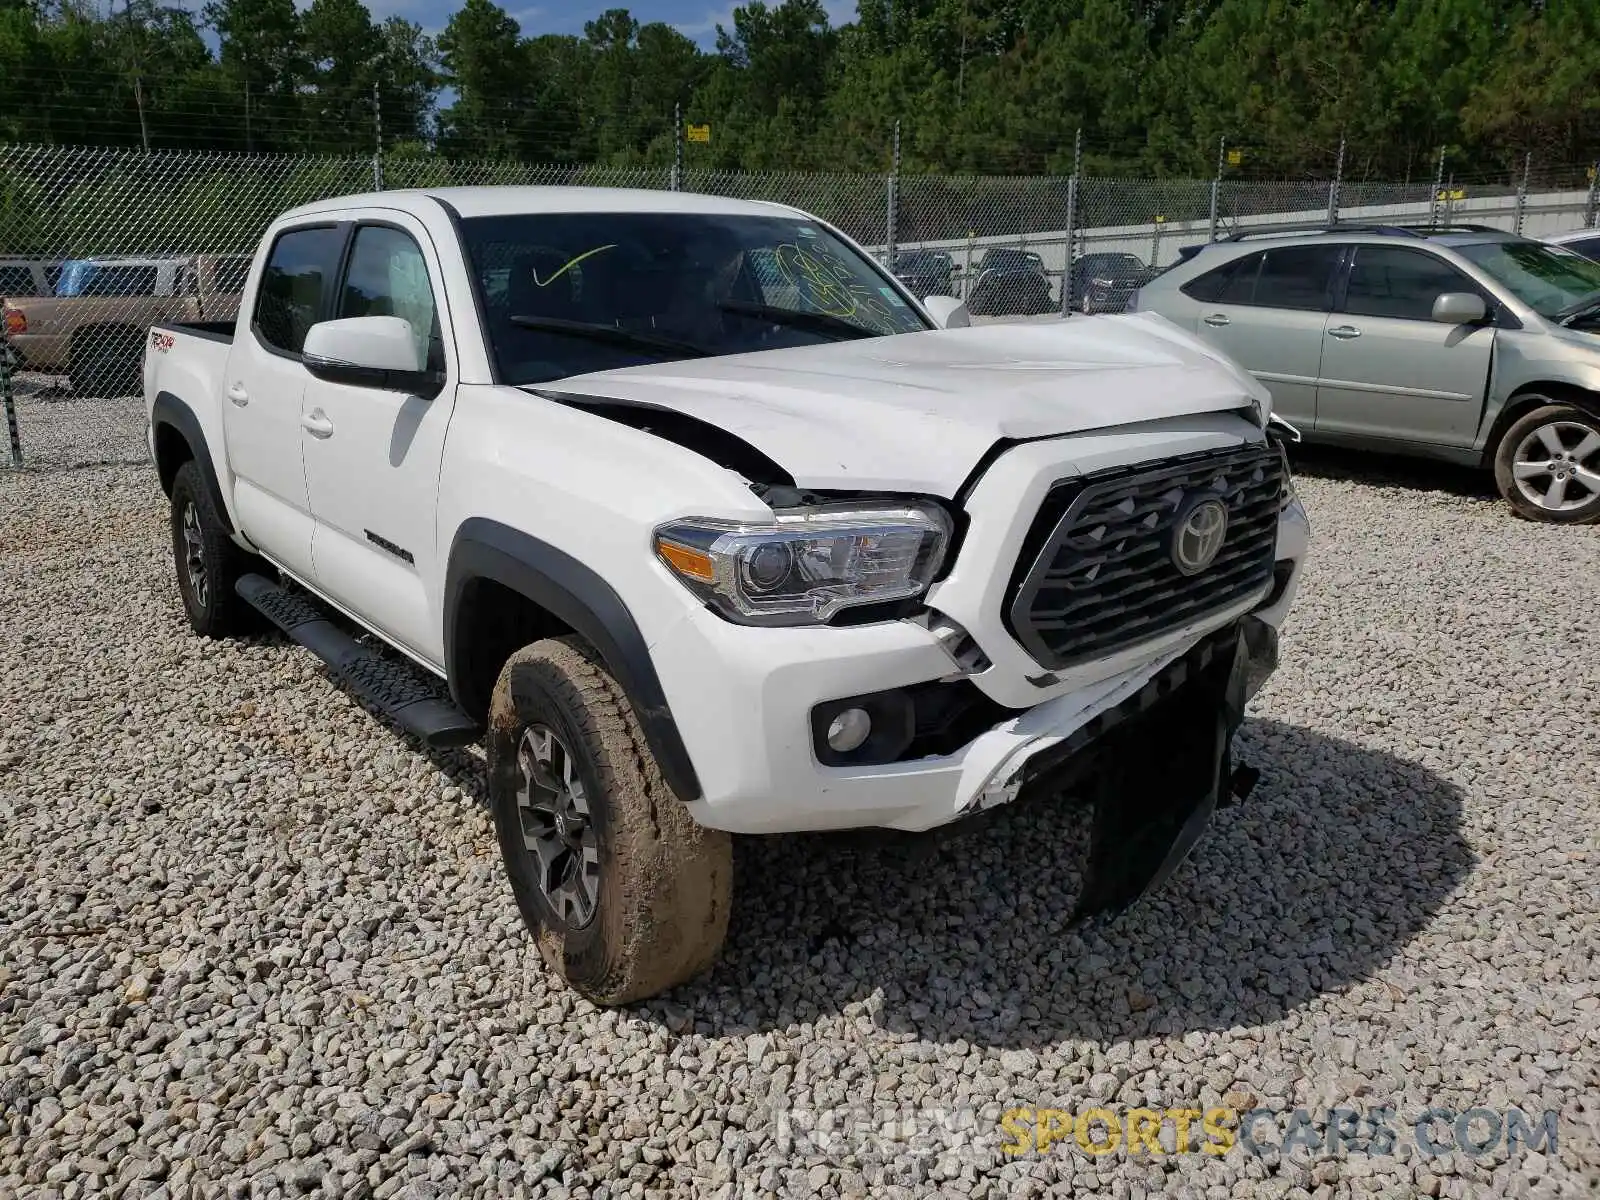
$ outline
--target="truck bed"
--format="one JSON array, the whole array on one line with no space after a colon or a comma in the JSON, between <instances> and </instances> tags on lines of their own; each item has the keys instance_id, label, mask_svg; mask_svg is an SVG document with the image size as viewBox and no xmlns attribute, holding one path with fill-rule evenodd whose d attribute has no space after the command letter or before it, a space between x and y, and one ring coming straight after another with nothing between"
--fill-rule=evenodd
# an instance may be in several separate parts
<instances>
[{"instance_id":1,"label":"truck bed","mask_svg":"<svg viewBox=\"0 0 1600 1200\"><path fill-rule=\"evenodd\" d=\"M167 322L154 324L151 328L197 336L208 340L231 344L236 333L236 319L227 320L188 322Z\"/></svg>"}]
</instances>

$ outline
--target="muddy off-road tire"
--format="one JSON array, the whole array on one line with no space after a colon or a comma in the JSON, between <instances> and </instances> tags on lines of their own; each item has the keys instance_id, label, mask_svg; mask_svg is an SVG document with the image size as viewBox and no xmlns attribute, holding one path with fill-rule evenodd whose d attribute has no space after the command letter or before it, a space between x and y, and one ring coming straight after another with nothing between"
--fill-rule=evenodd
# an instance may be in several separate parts
<instances>
[{"instance_id":1,"label":"muddy off-road tire","mask_svg":"<svg viewBox=\"0 0 1600 1200\"><path fill-rule=\"evenodd\" d=\"M172 484L170 522L176 579L187 616L195 632L208 637L219 638L257 632L262 626L256 613L234 590L235 581L256 562L232 541L220 519L196 461L190 459L179 467Z\"/></svg>"},{"instance_id":2,"label":"muddy off-road tire","mask_svg":"<svg viewBox=\"0 0 1600 1200\"><path fill-rule=\"evenodd\" d=\"M487 746L491 803L504 862L518 906L548 966L578 992L600 1005L620 1005L643 999L692 978L713 964L726 933L731 897L731 838L697 825L661 777L637 720L619 685L580 638L539 641L516 652L505 663L491 697Z\"/></svg>"}]
</instances>

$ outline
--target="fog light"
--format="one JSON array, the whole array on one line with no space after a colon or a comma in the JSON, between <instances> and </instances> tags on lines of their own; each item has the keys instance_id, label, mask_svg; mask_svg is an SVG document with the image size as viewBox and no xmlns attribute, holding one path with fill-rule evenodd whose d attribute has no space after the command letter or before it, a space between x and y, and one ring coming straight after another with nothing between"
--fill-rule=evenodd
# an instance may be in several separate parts
<instances>
[{"instance_id":1,"label":"fog light","mask_svg":"<svg viewBox=\"0 0 1600 1200\"><path fill-rule=\"evenodd\" d=\"M867 739L871 732L872 724L869 714L863 708L847 708L834 717L827 730L826 737L828 747L837 753L849 753L860 747Z\"/></svg>"}]
</instances>

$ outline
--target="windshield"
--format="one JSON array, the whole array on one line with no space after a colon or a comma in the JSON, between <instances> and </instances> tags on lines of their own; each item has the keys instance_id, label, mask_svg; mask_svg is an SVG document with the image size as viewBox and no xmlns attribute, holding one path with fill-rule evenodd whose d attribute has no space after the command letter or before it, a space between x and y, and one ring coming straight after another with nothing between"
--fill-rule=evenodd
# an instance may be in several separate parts
<instances>
[{"instance_id":1,"label":"windshield","mask_svg":"<svg viewBox=\"0 0 1600 1200\"><path fill-rule=\"evenodd\" d=\"M1534 242L1492 242L1455 247L1459 253L1486 272L1545 318L1556 318L1565 310L1588 300L1600 300L1600 264L1563 248Z\"/></svg>"},{"instance_id":2,"label":"windshield","mask_svg":"<svg viewBox=\"0 0 1600 1200\"><path fill-rule=\"evenodd\" d=\"M554 213L471 218L462 222L464 247L482 293L489 345L503 381L519 385L685 357L673 344L712 356L820 344L850 337L889 335L933 328L877 267L826 230L802 218L704 214L615 212L611 213Z\"/></svg>"}]
</instances>

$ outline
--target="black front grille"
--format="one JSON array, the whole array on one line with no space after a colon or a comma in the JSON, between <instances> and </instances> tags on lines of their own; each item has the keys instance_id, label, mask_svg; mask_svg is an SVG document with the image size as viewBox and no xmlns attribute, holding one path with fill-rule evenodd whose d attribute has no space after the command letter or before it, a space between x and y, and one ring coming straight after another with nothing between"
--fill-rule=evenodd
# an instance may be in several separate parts
<instances>
[{"instance_id":1,"label":"black front grille","mask_svg":"<svg viewBox=\"0 0 1600 1200\"><path fill-rule=\"evenodd\" d=\"M1264 592L1271 580L1285 466L1280 451L1268 442L1217 451L1208 451L1062 480L1046 497L1024 543L1008 593L1005 616L1009 630L1045 669L1056 670L1113 653ZM1229 512L1225 538L1210 565L1191 575L1178 570L1172 548L1177 526L1197 502L1218 498Z\"/></svg>"}]
</instances>

